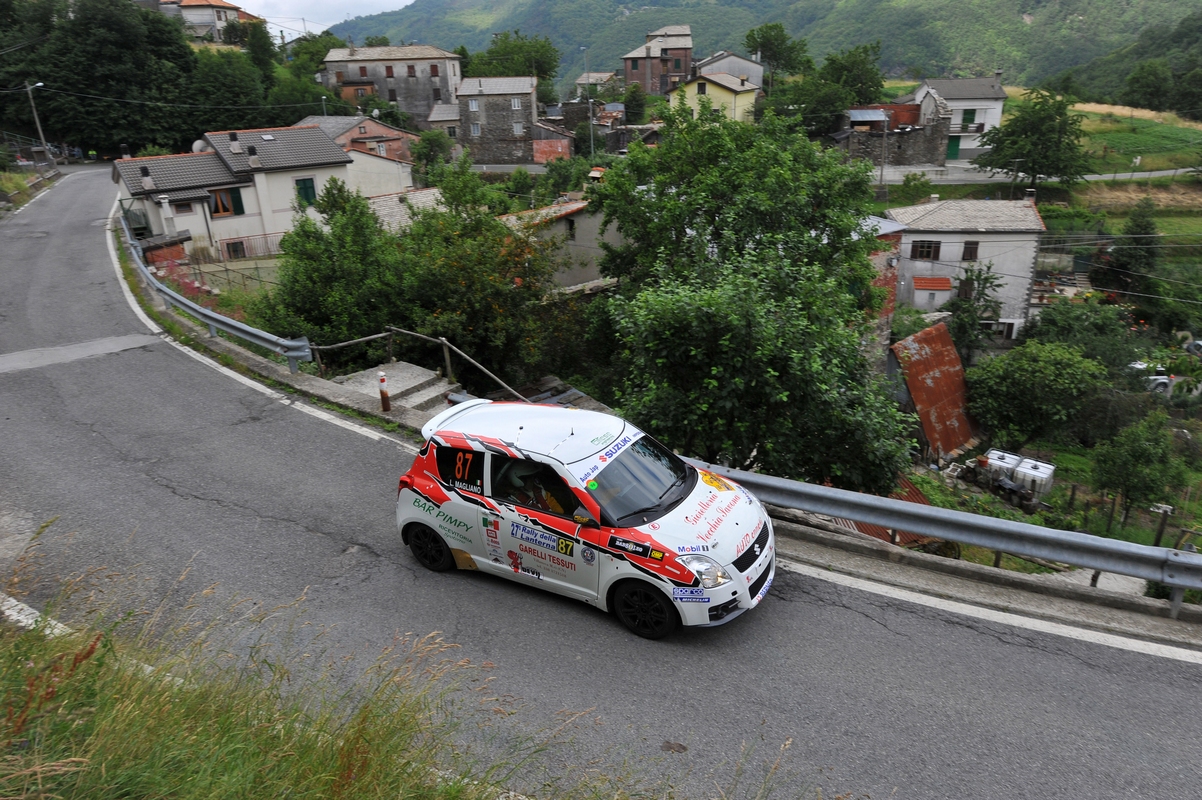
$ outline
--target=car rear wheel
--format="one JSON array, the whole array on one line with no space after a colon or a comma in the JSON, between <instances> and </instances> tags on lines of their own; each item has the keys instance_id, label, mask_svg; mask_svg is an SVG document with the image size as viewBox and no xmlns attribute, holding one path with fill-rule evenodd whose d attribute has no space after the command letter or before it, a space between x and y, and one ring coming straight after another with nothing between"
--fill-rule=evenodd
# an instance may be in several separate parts
<instances>
[{"instance_id":1,"label":"car rear wheel","mask_svg":"<svg viewBox=\"0 0 1202 800\"><path fill-rule=\"evenodd\" d=\"M416 559L425 567L434 571L447 571L454 567L455 563L453 556L449 548L440 536L432 529L424 525L414 525L409 531L409 545Z\"/></svg>"},{"instance_id":2,"label":"car rear wheel","mask_svg":"<svg viewBox=\"0 0 1202 800\"><path fill-rule=\"evenodd\" d=\"M638 636L649 639L660 639L673 632L679 624L679 615L670 600L658 589L642 581L631 581L619 585L614 592L613 610L619 621Z\"/></svg>"}]
</instances>

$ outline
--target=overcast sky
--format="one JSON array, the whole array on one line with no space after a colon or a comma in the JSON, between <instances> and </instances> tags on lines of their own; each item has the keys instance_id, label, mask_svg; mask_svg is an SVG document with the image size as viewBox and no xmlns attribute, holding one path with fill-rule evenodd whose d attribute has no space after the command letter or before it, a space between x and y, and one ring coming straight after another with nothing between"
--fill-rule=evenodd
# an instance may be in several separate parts
<instances>
[{"instance_id":1,"label":"overcast sky","mask_svg":"<svg viewBox=\"0 0 1202 800\"><path fill-rule=\"evenodd\" d=\"M266 19L270 30L278 39L278 31L283 29L289 40L307 31L318 33L338 23L357 16L365 16L399 9L409 4L413 0L353 0L344 4L331 2L327 0L230 0L247 12Z\"/></svg>"}]
</instances>

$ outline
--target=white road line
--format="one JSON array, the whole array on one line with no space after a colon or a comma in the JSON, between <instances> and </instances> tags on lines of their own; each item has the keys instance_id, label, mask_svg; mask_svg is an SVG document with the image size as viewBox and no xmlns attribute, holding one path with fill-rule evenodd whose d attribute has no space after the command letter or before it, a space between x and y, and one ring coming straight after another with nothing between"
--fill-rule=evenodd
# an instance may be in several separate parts
<instances>
[{"instance_id":1,"label":"white road line","mask_svg":"<svg viewBox=\"0 0 1202 800\"><path fill-rule=\"evenodd\" d=\"M1152 642L1148 642L1023 616L939 598L850 576L802 563L789 561L782 557L778 563L781 568L810 577L855 589L946 611L960 615L1105 646L1137 653L1202 665L1202 652Z\"/></svg>"},{"instance_id":2,"label":"white road line","mask_svg":"<svg viewBox=\"0 0 1202 800\"><path fill-rule=\"evenodd\" d=\"M415 455L419 449L408 442L359 424L343 419L323 410L307 405L236 372L220 364L173 339L148 317L137 302L122 273L114 241L112 223L105 229L110 258L127 302L142 322L153 332L160 335L161 339L195 360L231 379L282 404L287 405L312 416L375 441L391 441L400 449ZM115 200L109 215L110 221L117 212L118 204Z\"/></svg>"}]
</instances>

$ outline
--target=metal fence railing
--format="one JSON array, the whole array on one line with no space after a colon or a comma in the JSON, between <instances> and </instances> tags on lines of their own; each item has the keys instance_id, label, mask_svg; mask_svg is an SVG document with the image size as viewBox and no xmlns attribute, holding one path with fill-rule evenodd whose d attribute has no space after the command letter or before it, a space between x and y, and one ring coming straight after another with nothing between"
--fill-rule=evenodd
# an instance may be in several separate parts
<instances>
[{"instance_id":1,"label":"metal fence railing","mask_svg":"<svg viewBox=\"0 0 1202 800\"><path fill-rule=\"evenodd\" d=\"M1027 556L1159 582L1172 587L1170 614L1174 619L1178 616L1185 589L1202 589L1202 553L1143 545L1081 533L1066 531L810 484L760 474L741 471L690 459L695 465L732 478L765 502L784 507L898 529L1021 556Z\"/></svg>"},{"instance_id":2,"label":"metal fence railing","mask_svg":"<svg viewBox=\"0 0 1202 800\"><path fill-rule=\"evenodd\" d=\"M124 214L118 216L132 260L142 277L169 305L180 309L200 319L208 328L210 337L216 337L218 330L264 348L286 358L292 373L298 372L299 362L314 360L308 338L285 339L249 326L194 303L162 283L147 269L140 247L131 232Z\"/></svg>"}]
</instances>

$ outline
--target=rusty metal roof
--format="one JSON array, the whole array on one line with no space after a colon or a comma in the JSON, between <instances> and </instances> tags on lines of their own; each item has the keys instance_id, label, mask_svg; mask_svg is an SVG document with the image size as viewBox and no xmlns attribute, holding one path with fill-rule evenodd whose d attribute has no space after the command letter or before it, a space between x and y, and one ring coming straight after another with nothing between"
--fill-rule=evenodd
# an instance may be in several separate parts
<instances>
[{"instance_id":1,"label":"rusty metal roof","mask_svg":"<svg viewBox=\"0 0 1202 800\"><path fill-rule=\"evenodd\" d=\"M897 489L888 496L891 498L924 505L932 505L922 492L913 483L903 476L899 478L899 484ZM891 540L890 531L884 527L862 522L852 521L852 525L862 533L887 542ZM934 537L897 530L897 544L905 547L923 544L934 540Z\"/></svg>"},{"instance_id":2,"label":"rusty metal roof","mask_svg":"<svg viewBox=\"0 0 1202 800\"><path fill-rule=\"evenodd\" d=\"M975 435L974 426L966 414L966 385L962 363L945 324L938 323L890 346L904 373L906 385L921 423L923 433L931 450L939 457L944 457L965 446Z\"/></svg>"}]
</instances>

